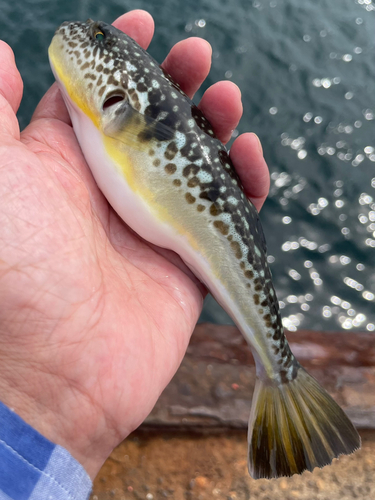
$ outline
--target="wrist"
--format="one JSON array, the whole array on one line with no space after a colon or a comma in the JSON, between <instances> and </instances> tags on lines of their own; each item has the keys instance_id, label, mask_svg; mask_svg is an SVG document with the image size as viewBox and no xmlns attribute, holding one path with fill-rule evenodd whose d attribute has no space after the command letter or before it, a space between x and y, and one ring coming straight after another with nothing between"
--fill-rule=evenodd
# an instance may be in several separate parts
<instances>
[{"instance_id":1,"label":"wrist","mask_svg":"<svg viewBox=\"0 0 375 500\"><path fill-rule=\"evenodd\" d=\"M58 377L42 372L34 366L29 370L25 367L15 370L1 362L0 381L0 401L15 412L28 424L50 441L65 448L84 468L90 477L94 479L105 460L120 440L116 434L110 431L102 411L94 406L86 395L86 397L78 389L74 390ZM43 373L42 377L37 375Z\"/></svg>"},{"instance_id":2,"label":"wrist","mask_svg":"<svg viewBox=\"0 0 375 500\"><path fill-rule=\"evenodd\" d=\"M70 500L87 499L92 488L92 482L83 467L72 456L66 449L51 442L34 429L15 413L0 401L0 495L3 499L1 492L6 493L6 498L39 498L42 494L43 498L56 498Z\"/></svg>"}]
</instances>

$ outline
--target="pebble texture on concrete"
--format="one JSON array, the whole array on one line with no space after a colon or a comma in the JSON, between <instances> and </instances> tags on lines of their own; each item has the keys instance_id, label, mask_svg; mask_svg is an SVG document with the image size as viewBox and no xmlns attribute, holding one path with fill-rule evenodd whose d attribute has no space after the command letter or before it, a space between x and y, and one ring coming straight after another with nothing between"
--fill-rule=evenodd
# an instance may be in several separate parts
<instances>
[{"instance_id":1,"label":"pebble texture on concrete","mask_svg":"<svg viewBox=\"0 0 375 500\"><path fill-rule=\"evenodd\" d=\"M106 462L96 480L91 500L216 500L375 500L375 431L361 431L362 449L353 455L342 457L330 466L290 478L281 478L277 480L252 480L247 473L246 457L247 447L245 431L229 431L205 435L164 432L138 431L120 445Z\"/></svg>"}]
</instances>

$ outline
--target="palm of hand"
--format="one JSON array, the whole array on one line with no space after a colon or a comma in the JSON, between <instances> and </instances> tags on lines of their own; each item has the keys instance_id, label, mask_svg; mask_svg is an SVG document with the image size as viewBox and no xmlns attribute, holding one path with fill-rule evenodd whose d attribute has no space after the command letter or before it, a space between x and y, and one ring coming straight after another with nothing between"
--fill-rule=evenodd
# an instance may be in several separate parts
<instances>
[{"instance_id":1,"label":"palm of hand","mask_svg":"<svg viewBox=\"0 0 375 500\"><path fill-rule=\"evenodd\" d=\"M175 255L159 251L143 241L121 222L99 191L84 160L57 90L53 88L39 106L32 122L20 136L14 112L21 95L21 82L13 67L12 94L2 89L6 97L0 100L0 143L2 147L0 171L1 208L0 279L1 308L0 359L7 359L0 371L0 398L19 412L31 424L52 440L68 448L92 475L117 443L142 422L181 361L202 304L202 288ZM231 127L229 123L220 133L225 137ZM129 15L123 26L129 34ZM29 409L38 406L39 414ZM201 84L199 75L194 86ZM140 43L147 47L147 42L141 39Z\"/></svg>"},{"instance_id":2,"label":"palm of hand","mask_svg":"<svg viewBox=\"0 0 375 500\"><path fill-rule=\"evenodd\" d=\"M74 414L69 407L79 404L80 414L70 423L79 437L82 426L105 432L125 435L141 423L154 404L161 390L171 378L183 355L202 302L202 295L189 277L140 239L120 221L101 194L90 175L70 126L62 122L42 118L29 126L22 135L22 141L13 140L0 170L0 183L3 187L2 217L4 221L0 255L4 268L2 289L7 291L5 299L7 305L2 318L3 328L12 339L15 349L25 348L23 360L27 374L27 396L37 399L40 387L37 381L29 388L37 358L39 369L51 375L45 390L72 391L64 401L65 408L56 407L53 412Z\"/></svg>"}]
</instances>

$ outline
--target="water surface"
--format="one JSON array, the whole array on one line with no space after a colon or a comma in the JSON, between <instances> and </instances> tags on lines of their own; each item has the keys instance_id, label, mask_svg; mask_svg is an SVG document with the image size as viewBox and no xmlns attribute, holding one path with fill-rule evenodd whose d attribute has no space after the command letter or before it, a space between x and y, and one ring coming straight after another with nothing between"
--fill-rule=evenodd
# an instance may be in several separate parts
<instances>
[{"instance_id":1,"label":"water surface","mask_svg":"<svg viewBox=\"0 0 375 500\"><path fill-rule=\"evenodd\" d=\"M259 0L251 1L239 0L167 1L163 2L110 0L103 2L90 0L55 2L44 0L25 0L14 2L0 0L2 27L1 37L13 47L18 65L25 82L25 96L20 107L19 118L22 127L26 126L37 103L53 80L47 60L47 48L57 26L64 20L102 19L109 22L128 9L144 8L156 18L156 33L149 52L161 63L173 43L190 36L199 36L208 40L213 48L213 65L209 78L196 97L196 103L207 86L220 79L230 79L241 87L244 105L244 116L234 136L251 129L260 136L271 172L271 193L260 215L268 243L269 258L285 324L289 329L360 330L375 331L375 83L374 46L375 6L371 0ZM202 319L219 322L230 322L229 317L208 297Z\"/></svg>"}]
</instances>

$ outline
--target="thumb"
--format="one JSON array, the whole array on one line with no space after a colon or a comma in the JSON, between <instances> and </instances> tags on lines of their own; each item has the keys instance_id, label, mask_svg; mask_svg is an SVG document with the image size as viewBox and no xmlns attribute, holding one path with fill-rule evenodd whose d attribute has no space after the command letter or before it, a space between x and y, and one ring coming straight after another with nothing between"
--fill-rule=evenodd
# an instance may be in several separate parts
<instances>
[{"instance_id":1,"label":"thumb","mask_svg":"<svg viewBox=\"0 0 375 500\"><path fill-rule=\"evenodd\" d=\"M0 131L10 134L14 137L19 138L19 127L16 115L21 101L23 89L23 83L19 72L16 66L13 51L6 43L0 40Z\"/></svg>"}]
</instances>

